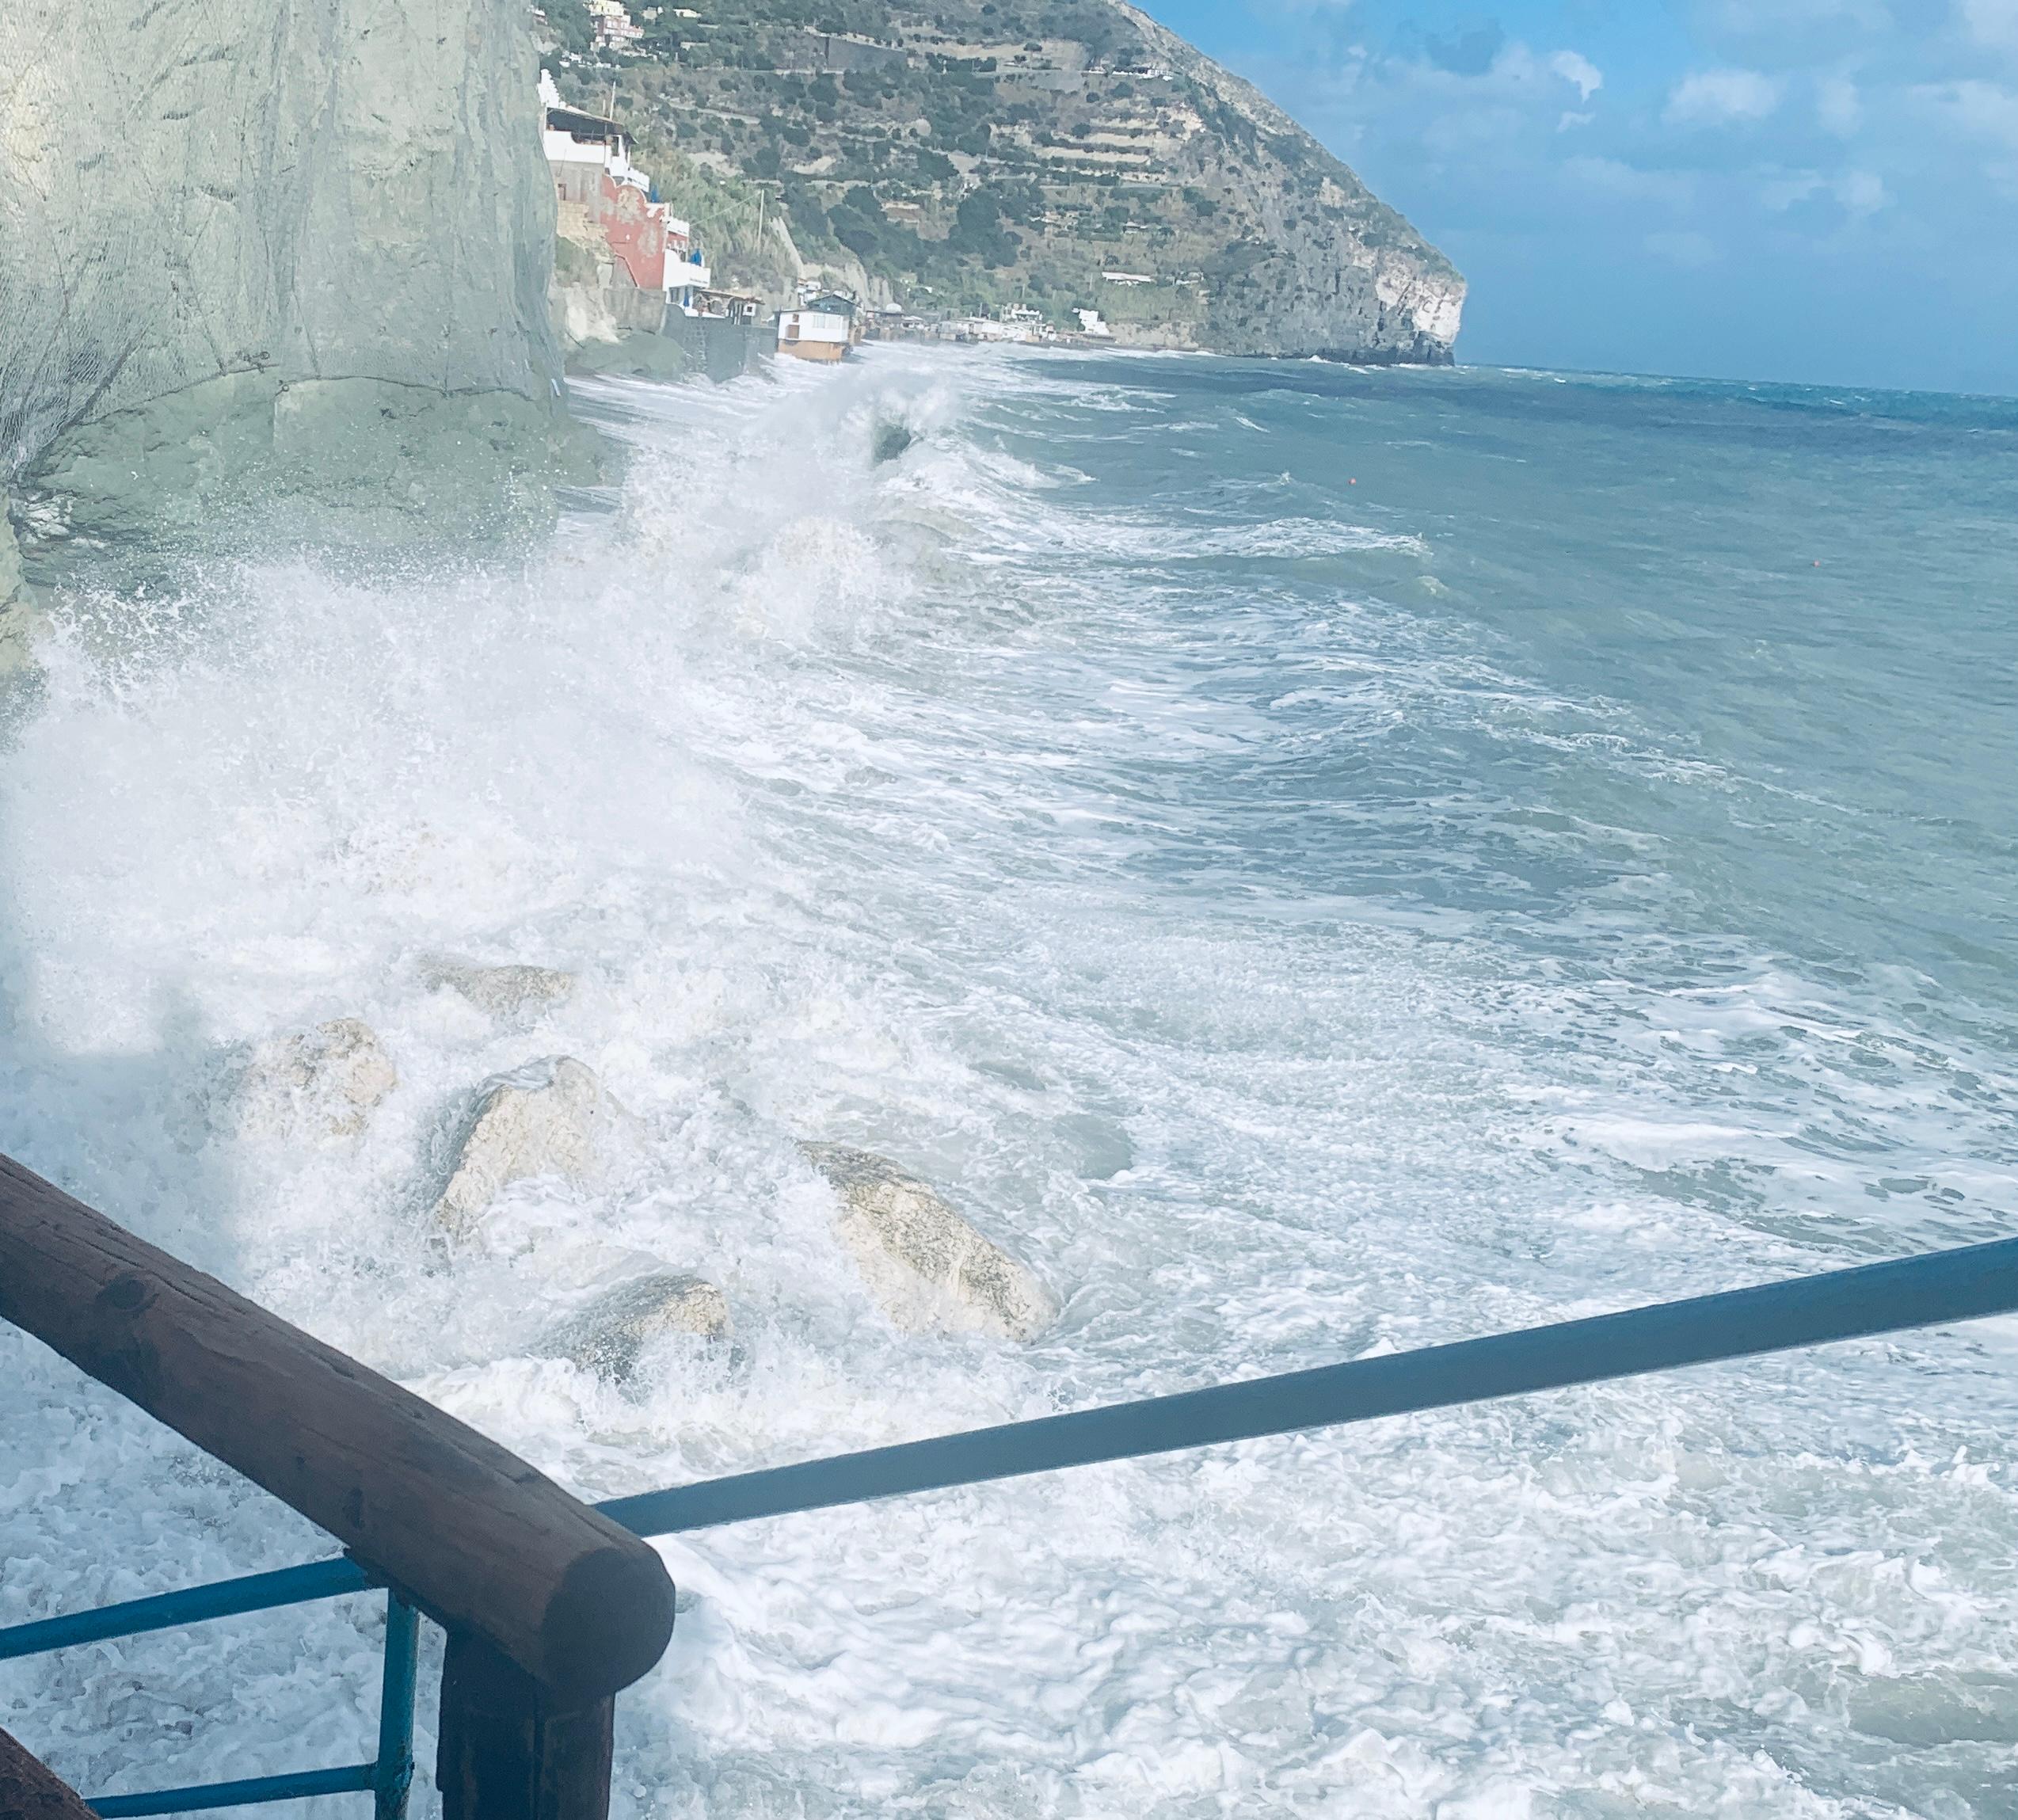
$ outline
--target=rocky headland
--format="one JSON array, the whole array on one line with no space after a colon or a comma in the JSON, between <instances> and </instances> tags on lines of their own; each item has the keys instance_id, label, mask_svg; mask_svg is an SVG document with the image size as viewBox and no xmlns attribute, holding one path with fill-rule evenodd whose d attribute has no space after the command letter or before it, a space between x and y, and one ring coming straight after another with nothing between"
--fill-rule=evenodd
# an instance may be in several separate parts
<instances>
[{"instance_id":1,"label":"rocky headland","mask_svg":"<svg viewBox=\"0 0 2018 1820\"><path fill-rule=\"evenodd\" d=\"M545 0L542 49L571 104L621 116L675 211L696 223L721 283L782 300L801 277L824 276L874 307L935 316L1022 311L1068 332L1093 310L1119 345L1382 362L1447 363L1460 327L1465 283L1449 262L1337 158L1253 87L1119 0L838 0L814 12L792 0L720 0L706 10L641 10L637 36L614 38L581 0Z\"/></svg>"}]
</instances>

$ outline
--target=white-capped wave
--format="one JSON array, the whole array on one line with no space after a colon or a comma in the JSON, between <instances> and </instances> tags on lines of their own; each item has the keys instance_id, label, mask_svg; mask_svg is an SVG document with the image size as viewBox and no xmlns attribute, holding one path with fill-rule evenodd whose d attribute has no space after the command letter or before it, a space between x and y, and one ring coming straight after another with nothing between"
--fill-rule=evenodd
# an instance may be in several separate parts
<instances>
[{"instance_id":1,"label":"white-capped wave","mask_svg":"<svg viewBox=\"0 0 2018 1820\"><path fill-rule=\"evenodd\" d=\"M598 1495L1693 1293L1982 1228L2016 1086L1989 1038L1932 1051L1894 996L1675 925L1697 885L1631 793L1677 752L1630 708L1526 677L1468 620L1395 605L1376 585L1232 561L1426 551L1417 530L1295 515L1222 522L1144 503L1116 447L1048 440L1045 413L1092 406L1115 428L1185 406L1107 377L1091 396L1038 362L881 351L855 370L704 390L595 390L638 453L624 495L518 568L357 581L295 562L220 573L181 600L69 602L42 703L0 760L0 955L14 1033L0 1146ZM1489 1815L1997 1811L2018 1674L2013 1507L2006 1323L687 1536L664 1547L686 1604L668 1662L619 1703L619 1815ZM93 1791L354 1761L371 1728L375 1616L353 1601L0 1668L6 1723ZM23 1341L0 1336L3 1624L323 1552L304 1527ZM928 1175L1063 1292L1061 1323L1034 1345L900 1336L879 1316L832 1234L832 1199L795 1148L807 1137L868 1144ZM584 1060L633 1116L634 1144L603 1182L516 1184L454 1259L431 1241L444 1139L486 1078L552 1053ZM247 1046L337 1016L368 1021L400 1075L362 1137L303 1146L234 1116ZM671 1347L629 1388L536 1354L535 1336L611 1282L653 1266L696 1271L725 1290L735 1348ZM441 954L568 969L577 990L530 1025L502 1026L437 983ZM897 417L916 433L897 459L876 459L877 425Z\"/></svg>"}]
</instances>

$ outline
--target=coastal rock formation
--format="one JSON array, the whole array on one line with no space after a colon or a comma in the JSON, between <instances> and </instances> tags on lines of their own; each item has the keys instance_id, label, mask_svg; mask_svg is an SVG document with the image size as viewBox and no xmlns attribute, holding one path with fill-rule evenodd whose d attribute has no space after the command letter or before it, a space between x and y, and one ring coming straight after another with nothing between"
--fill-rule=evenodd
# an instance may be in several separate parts
<instances>
[{"instance_id":1,"label":"coastal rock formation","mask_svg":"<svg viewBox=\"0 0 2018 1820\"><path fill-rule=\"evenodd\" d=\"M534 1346L537 1354L568 1359L584 1369L618 1380L630 1375L646 1346L668 1334L684 1334L712 1341L727 1338L731 1327L728 1304L720 1289L701 1277L667 1271L634 1279L607 1292L581 1312L550 1330Z\"/></svg>"},{"instance_id":2,"label":"coastal rock formation","mask_svg":"<svg viewBox=\"0 0 2018 1820\"><path fill-rule=\"evenodd\" d=\"M1259 92L1131 6L1116 5L1140 36L1136 56L1171 72L1171 85L1190 89L1197 121L1174 159L1182 173L1209 188L1239 221L1239 235L1204 266L1205 307L1198 345L1224 352L1296 356L1324 355L1361 361L1448 364L1460 327L1466 284L1453 265L1311 135Z\"/></svg>"},{"instance_id":3,"label":"coastal rock formation","mask_svg":"<svg viewBox=\"0 0 2018 1820\"><path fill-rule=\"evenodd\" d=\"M563 970L522 964L485 967L444 956L429 956L421 964L422 977L430 988L452 989L480 1011L501 1022L527 1019L568 999L577 987L577 977Z\"/></svg>"},{"instance_id":4,"label":"coastal rock formation","mask_svg":"<svg viewBox=\"0 0 2018 1820\"><path fill-rule=\"evenodd\" d=\"M239 1102L242 1118L249 1128L284 1138L337 1139L360 1136L372 1110L398 1086L398 1072L377 1034L360 1019L343 1018L257 1046L240 1080Z\"/></svg>"},{"instance_id":5,"label":"coastal rock formation","mask_svg":"<svg viewBox=\"0 0 2018 1820\"><path fill-rule=\"evenodd\" d=\"M33 643L38 619L27 592L17 544L5 509L0 509L0 683L31 668L34 662ZM4 498L0 497L0 508L4 508Z\"/></svg>"},{"instance_id":6,"label":"coastal rock formation","mask_svg":"<svg viewBox=\"0 0 2018 1820\"><path fill-rule=\"evenodd\" d=\"M169 445L220 422L255 447L287 440L287 400L307 386L312 410L364 430L425 400L505 398L536 420L553 415L560 360L544 307L554 208L529 108L537 72L519 0L98 0L89 6L0 8L0 482L64 470L63 437L137 413L159 421ZM428 456L439 464L481 428L430 425ZM150 444L142 426L86 447L116 453ZM87 485L120 474L74 476L68 489L90 505Z\"/></svg>"},{"instance_id":7,"label":"coastal rock formation","mask_svg":"<svg viewBox=\"0 0 2018 1820\"><path fill-rule=\"evenodd\" d=\"M1069 333L1096 311L1118 344L1380 362L1447 363L1460 323L1465 283L1446 259L1341 162L1255 89L1121 0L902 0L834 6L817 22L789 0L716 0L699 24L675 8L640 12L644 36L620 58L598 59L584 0L548 0L543 10L564 92L576 105L616 111L633 127L673 211L701 225L718 280L782 299L803 276L843 285L872 310L896 305L929 317L1021 311Z\"/></svg>"},{"instance_id":8,"label":"coastal rock formation","mask_svg":"<svg viewBox=\"0 0 2018 1820\"><path fill-rule=\"evenodd\" d=\"M622 1114L592 1070L573 1057L554 1057L533 1063L494 1082L482 1095L457 1148L450 1179L435 1206L435 1217L444 1236L455 1243L469 1237L482 1215L503 1189L516 1182L551 1175L581 1186L595 1178Z\"/></svg>"},{"instance_id":9,"label":"coastal rock formation","mask_svg":"<svg viewBox=\"0 0 2018 1820\"><path fill-rule=\"evenodd\" d=\"M629 332L608 341L591 339L577 345L570 342L567 362L569 373L645 379L662 383L673 383L690 376L691 361L681 343L665 335Z\"/></svg>"},{"instance_id":10,"label":"coastal rock formation","mask_svg":"<svg viewBox=\"0 0 2018 1820\"><path fill-rule=\"evenodd\" d=\"M799 1149L836 1190L843 1204L834 1231L853 1257L868 1289L893 1324L905 1332L970 1331L1028 1342L1057 1318L1057 1304L1035 1275L974 1228L928 1185L883 1157L848 1146L803 1142Z\"/></svg>"}]
</instances>

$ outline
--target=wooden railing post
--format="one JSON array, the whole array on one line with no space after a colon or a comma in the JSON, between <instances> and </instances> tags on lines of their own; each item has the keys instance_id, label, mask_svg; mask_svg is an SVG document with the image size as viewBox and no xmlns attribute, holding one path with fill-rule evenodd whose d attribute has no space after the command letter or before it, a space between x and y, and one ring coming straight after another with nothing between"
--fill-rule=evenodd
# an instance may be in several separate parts
<instances>
[{"instance_id":1,"label":"wooden railing post","mask_svg":"<svg viewBox=\"0 0 2018 1820\"><path fill-rule=\"evenodd\" d=\"M8 1159L0 1156L0 1319L10 1320L327 1530L406 1600L451 1632L470 1632L571 1704L607 1696L638 1678L661 1658L672 1632L674 1590L659 1557L639 1538L584 1506L506 1449L413 1394L107 1220Z\"/></svg>"},{"instance_id":2,"label":"wooden railing post","mask_svg":"<svg viewBox=\"0 0 2018 1820\"><path fill-rule=\"evenodd\" d=\"M4 1731L0 1731L0 1814L6 1820L97 1820L82 1799Z\"/></svg>"},{"instance_id":3,"label":"wooden railing post","mask_svg":"<svg viewBox=\"0 0 2018 1820\"><path fill-rule=\"evenodd\" d=\"M379 1757L367 1777L380 1820L400 1820L410 1774L415 1609L442 1626L449 1639L441 1700L438 1773L447 1820L605 1820L608 1803L614 1695L657 1663L672 1632L675 1590L657 1555L639 1536L584 1505L497 1443L86 1207L10 1159L0 1156L0 1319L11 1321L331 1533L369 1575L390 1588Z\"/></svg>"},{"instance_id":4,"label":"wooden railing post","mask_svg":"<svg viewBox=\"0 0 2018 1820\"><path fill-rule=\"evenodd\" d=\"M569 1705L480 1639L466 1633L449 1634L440 1692L436 1776L445 1820L607 1820L612 1756L614 1696Z\"/></svg>"}]
</instances>

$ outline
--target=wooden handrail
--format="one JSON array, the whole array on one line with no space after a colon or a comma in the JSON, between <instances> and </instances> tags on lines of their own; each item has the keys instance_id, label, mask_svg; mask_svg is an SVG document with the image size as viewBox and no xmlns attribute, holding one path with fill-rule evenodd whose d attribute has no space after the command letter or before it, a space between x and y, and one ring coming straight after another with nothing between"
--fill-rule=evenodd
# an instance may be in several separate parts
<instances>
[{"instance_id":1,"label":"wooden handrail","mask_svg":"<svg viewBox=\"0 0 2018 1820\"><path fill-rule=\"evenodd\" d=\"M9 1820L97 1820L97 1817L78 1795L51 1772L4 1730L0 1730L0 1815Z\"/></svg>"},{"instance_id":2,"label":"wooden handrail","mask_svg":"<svg viewBox=\"0 0 2018 1820\"><path fill-rule=\"evenodd\" d=\"M581 1503L507 1450L419 1398L110 1221L10 1159L0 1157L0 1314L339 1538L356 1557L452 1634L479 1640L530 1677L544 1707L562 1712L606 1700L657 1662L672 1635L674 1588L654 1550Z\"/></svg>"}]
</instances>

